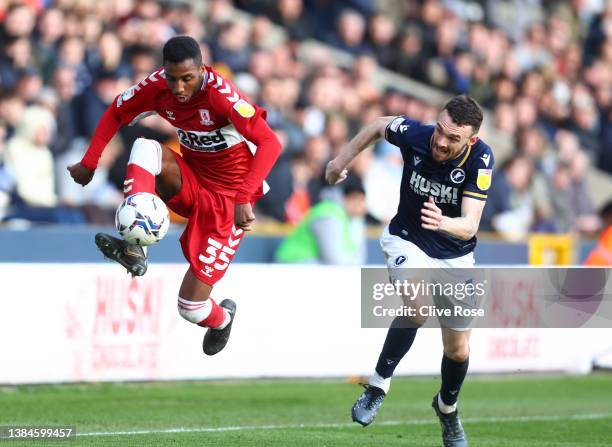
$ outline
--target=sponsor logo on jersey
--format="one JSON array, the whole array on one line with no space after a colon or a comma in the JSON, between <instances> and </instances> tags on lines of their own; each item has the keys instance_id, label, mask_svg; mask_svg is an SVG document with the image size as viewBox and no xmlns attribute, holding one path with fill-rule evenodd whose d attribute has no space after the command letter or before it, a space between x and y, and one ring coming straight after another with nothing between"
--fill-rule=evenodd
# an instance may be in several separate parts
<instances>
[{"instance_id":1,"label":"sponsor logo on jersey","mask_svg":"<svg viewBox=\"0 0 612 447\"><path fill-rule=\"evenodd\" d=\"M465 171L460 168L456 168L452 170L450 174L450 178L453 183L460 184L465 180Z\"/></svg>"},{"instance_id":2,"label":"sponsor logo on jersey","mask_svg":"<svg viewBox=\"0 0 612 447\"><path fill-rule=\"evenodd\" d=\"M401 255L397 257L394 262L395 266L399 266L403 264L406 260L406 256L402 255Z\"/></svg>"},{"instance_id":3,"label":"sponsor logo on jersey","mask_svg":"<svg viewBox=\"0 0 612 447\"><path fill-rule=\"evenodd\" d=\"M246 141L236 130L233 125L229 125L214 131L198 131L177 129L177 134L180 144L185 147L192 150L202 152L215 152L226 149L239 143Z\"/></svg>"},{"instance_id":4,"label":"sponsor logo on jersey","mask_svg":"<svg viewBox=\"0 0 612 447\"><path fill-rule=\"evenodd\" d=\"M238 113L238 114L244 118L249 118L255 115L255 108L250 104L246 101L242 99L241 99L235 103L233 107Z\"/></svg>"},{"instance_id":5,"label":"sponsor logo on jersey","mask_svg":"<svg viewBox=\"0 0 612 447\"><path fill-rule=\"evenodd\" d=\"M185 131L181 129L176 129L180 144L188 148L196 151L213 152L219 151L228 148L227 142L220 129L213 132L205 132Z\"/></svg>"},{"instance_id":6,"label":"sponsor logo on jersey","mask_svg":"<svg viewBox=\"0 0 612 447\"><path fill-rule=\"evenodd\" d=\"M416 166L420 163L422 159L418 156L414 155L416 156L413 156L413 158L414 166Z\"/></svg>"},{"instance_id":7,"label":"sponsor logo on jersey","mask_svg":"<svg viewBox=\"0 0 612 447\"><path fill-rule=\"evenodd\" d=\"M433 197L435 202L441 204L449 204L458 205L458 188L431 181L414 171L413 170L409 184L412 191L421 196L429 196Z\"/></svg>"},{"instance_id":8,"label":"sponsor logo on jersey","mask_svg":"<svg viewBox=\"0 0 612 447\"><path fill-rule=\"evenodd\" d=\"M489 189L491 185L492 174L492 170L490 169L478 169L477 182L476 182L479 189L485 191Z\"/></svg>"},{"instance_id":9,"label":"sponsor logo on jersey","mask_svg":"<svg viewBox=\"0 0 612 447\"><path fill-rule=\"evenodd\" d=\"M166 110L166 115L169 120L176 120L175 115L174 117L174 112L169 110Z\"/></svg>"},{"instance_id":10,"label":"sponsor logo on jersey","mask_svg":"<svg viewBox=\"0 0 612 447\"><path fill-rule=\"evenodd\" d=\"M209 126L213 125L214 123L210 118L210 113L208 109L199 109L200 118L200 122L202 125Z\"/></svg>"}]
</instances>

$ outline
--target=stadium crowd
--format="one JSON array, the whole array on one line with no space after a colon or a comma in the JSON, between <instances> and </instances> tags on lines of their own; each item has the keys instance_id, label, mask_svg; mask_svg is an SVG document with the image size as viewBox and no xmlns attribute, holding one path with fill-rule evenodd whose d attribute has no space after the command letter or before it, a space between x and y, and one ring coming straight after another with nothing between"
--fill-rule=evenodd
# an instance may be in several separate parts
<instances>
[{"instance_id":1,"label":"stadium crowd","mask_svg":"<svg viewBox=\"0 0 612 447\"><path fill-rule=\"evenodd\" d=\"M118 94L159 67L161 45L174 34L189 34L200 41L205 62L227 75L249 99L268 109L268 120L283 144L283 154L269 176L271 191L258 204L258 217L296 224L323 198L338 196L338 191L324 187L324 165L360 126L381 115L403 114L427 122L435 122L439 104L431 104L373 81L380 66L451 93L469 93L491 110L495 127L514 141L515 152L496 172L481 227L513 239L532 231L594 233L602 226L584 182L591 164L612 173L612 4L603 0L561 2L529 0L464 2L459 0L392 1L356 0L337 1L311 0L212 0L205 2L134 0L90 1L86 0L0 1L0 220L21 219L37 222L109 223L122 196L120 191L131 144L139 135L173 143L173 128L155 115L132 127L123 128L104 153L93 183L84 189L72 182L64 167L80 159L102 113ZM401 154L386 142L358 158L350 175L361 181L366 192L368 222L387 222L395 213L402 170ZM340 68L329 53L306 65L297 55L301 41L312 38L355 56L351 69Z\"/></svg>"}]
</instances>

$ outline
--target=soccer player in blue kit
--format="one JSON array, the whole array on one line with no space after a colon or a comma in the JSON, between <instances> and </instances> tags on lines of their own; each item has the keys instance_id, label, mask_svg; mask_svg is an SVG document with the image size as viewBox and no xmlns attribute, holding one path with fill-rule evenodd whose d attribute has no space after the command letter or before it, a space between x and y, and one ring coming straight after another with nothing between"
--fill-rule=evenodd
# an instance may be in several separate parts
<instances>
[{"instance_id":1,"label":"soccer player in blue kit","mask_svg":"<svg viewBox=\"0 0 612 447\"><path fill-rule=\"evenodd\" d=\"M476 235L491 181L494 158L490 147L476 136L483 119L482 110L474 99L465 94L453 98L444 106L435 125L426 125L404 116L379 118L362 129L327 166L326 179L331 185L346 179L348 165L362 151L381 138L399 147L404 163L398 212L384 231L380 241L391 280L399 278L401 268L471 268L474 264L473 252L476 244ZM457 398L468 369L470 328L447 328L442 325L443 354L441 368L441 387L433 399L432 405L440 421L444 447L464 447L468 444L457 410ZM411 325L406 323L405 317L396 317L390 327L374 372L365 390L352 408L352 419L365 427L371 423L389 390L392 375L399 362L409 350L415 338L418 326L425 321L416 321Z\"/></svg>"}]
</instances>

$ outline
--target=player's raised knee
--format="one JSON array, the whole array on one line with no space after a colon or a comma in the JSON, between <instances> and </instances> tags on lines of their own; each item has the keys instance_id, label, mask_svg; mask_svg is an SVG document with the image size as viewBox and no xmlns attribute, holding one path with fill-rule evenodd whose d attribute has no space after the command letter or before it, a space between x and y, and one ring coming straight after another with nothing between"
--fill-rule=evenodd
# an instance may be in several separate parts
<instances>
[{"instance_id":1,"label":"player's raised knee","mask_svg":"<svg viewBox=\"0 0 612 447\"><path fill-rule=\"evenodd\" d=\"M143 138L139 138L133 143L128 164L134 164L139 166L155 176L161 172L162 166L162 149L160 144L154 140Z\"/></svg>"}]
</instances>

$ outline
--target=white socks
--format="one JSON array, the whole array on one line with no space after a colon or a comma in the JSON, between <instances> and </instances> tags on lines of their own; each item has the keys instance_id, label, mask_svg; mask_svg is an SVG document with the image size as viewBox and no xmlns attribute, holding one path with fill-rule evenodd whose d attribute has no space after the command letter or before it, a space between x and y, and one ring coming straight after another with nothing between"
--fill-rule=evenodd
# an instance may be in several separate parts
<instances>
[{"instance_id":1,"label":"white socks","mask_svg":"<svg viewBox=\"0 0 612 447\"><path fill-rule=\"evenodd\" d=\"M439 393L438 394L437 398L438 400L438 405L440 409L440 411L444 414L449 414L457 410L457 404L452 405L448 405L443 402Z\"/></svg>"},{"instance_id":2,"label":"white socks","mask_svg":"<svg viewBox=\"0 0 612 447\"><path fill-rule=\"evenodd\" d=\"M389 388L390 388L391 378L384 378L381 376L376 372L374 372L374 374L370 377L369 381L369 385L377 387L381 389L386 393L384 394L388 394Z\"/></svg>"}]
</instances>

